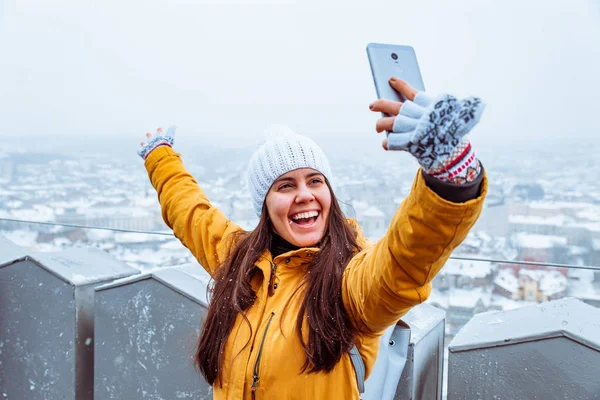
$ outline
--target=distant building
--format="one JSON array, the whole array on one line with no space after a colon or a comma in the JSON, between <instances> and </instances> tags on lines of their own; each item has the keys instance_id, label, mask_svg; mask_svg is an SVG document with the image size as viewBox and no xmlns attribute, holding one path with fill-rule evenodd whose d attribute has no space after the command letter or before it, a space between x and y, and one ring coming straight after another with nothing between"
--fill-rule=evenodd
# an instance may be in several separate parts
<instances>
[{"instance_id":1,"label":"distant building","mask_svg":"<svg viewBox=\"0 0 600 400\"><path fill-rule=\"evenodd\" d=\"M128 248L129 249L147 249L158 250L167 242L173 239L173 236L128 232L116 232L113 240L116 245Z\"/></svg>"},{"instance_id":2,"label":"distant building","mask_svg":"<svg viewBox=\"0 0 600 400\"><path fill-rule=\"evenodd\" d=\"M593 204L585 202L563 201L532 201L527 203L521 202L511 204L511 215L517 215L547 218L551 218L559 216L564 216L577 221L584 221L589 219L587 212L592 208L593 210Z\"/></svg>"},{"instance_id":3,"label":"distant building","mask_svg":"<svg viewBox=\"0 0 600 400\"><path fill-rule=\"evenodd\" d=\"M454 288L461 289L467 289L491 286L494 267L491 263L487 262L472 261L449 259L434 280L434 286L439 289L450 289Z\"/></svg>"},{"instance_id":4,"label":"distant building","mask_svg":"<svg viewBox=\"0 0 600 400\"><path fill-rule=\"evenodd\" d=\"M520 198L524 200L540 200L544 198L544 189L540 184L536 183L532 183L528 184L516 184L512 189L512 195L516 197Z\"/></svg>"},{"instance_id":5,"label":"distant building","mask_svg":"<svg viewBox=\"0 0 600 400\"><path fill-rule=\"evenodd\" d=\"M568 293L568 297L575 297L593 306L600 308L600 271L589 270L585 269L570 269L568 273L568 278L569 282Z\"/></svg>"},{"instance_id":6,"label":"distant building","mask_svg":"<svg viewBox=\"0 0 600 400\"><path fill-rule=\"evenodd\" d=\"M385 214L381 210L374 206L372 206L362 211L358 215L358 221L362 228L366 236L372 239L378 239L384 235L387 227L385 223Z\"/></svg>"},{"instance_id":7,"label":"distant building","mask_svg":"<svg viewBox=\"0 0 600 400\"><path fill-rule=\"evenodd\" d=\"M58 240L65 239L67 245L72 246L74 242L83 242L87 240L87 236L85 230L80 228L67 228L57 232L51 232L39 233L37 240L38 243L54 243Z\"/></svg>"},{"instance_id":8,"label":"distant building","mask_svg":"<svg viewBox=\"0 0 600 400\"><path fill-rule=\"evenodd\" d=\"M507 268L505 269L500 269L493 283L493 288L492 292L513 300L518 300L520 297L519 282L517 277L512 269Z\"/></svg>"},{"instance_id":9,"label":"distant building","mask_svg":"<svg viewBox=\"0 0 600 400\"><path fill-rule=\"evenodd\" d=\"M510 203L508 223L510 233L523 233L544 235L565 236L568 244L589 248L591 244L591 239L600 238L600 224L598 218L600 214L600 207L592 203L578 202L560 202L537 201L529 203Z\"/></svg>"},{"instance_id":10,"label":"distant building","mask_svg":"<svg viewBox=\"0 0 600 400\"><path fill-rule=\"evenodd\" d=\"M520 233L542 235L563 235L565 226L572 222L573 220L563 215L543 216L521 215L517 215L511 214L508 221L509 225L509 234Z\"/></svg>"},{"instance_id":11,"label":"distant building","mask_svg":"<svg viewBox=\"0 0 600 400\"><path fill-rule=\"evenodd\" d=\"M544 302L553 300L557 300L568 295L568 280L560 271L555 270L553 271L544 271L538 282L538 302Z\"/></svg>"},{"instance_id":12,"label":"distant building","mask_svg":"<svg viewBox=\"0 0 600 400\"><path fill-rule=\"evenodd\" d=\"M146 231L153 230L158 226L163 226L161 217L147 210L136 207L90 207L83 209L65 209L63 213L56 216L56 222L60 223L92 226L108 228Z\"/></svg>"},{"instance_id":13,"label":"distant building","mask_svg":"<svg viewBox=\"0 0 600 400\"><path fill-rule=\"evenodd\" d=\"M564 297L568 294L568 282L566 274L566 269L534 269L526 267L516 266L510 267L501 267L494 281L493 293L500 295L513 300L521 300L529 302L543 302L558 299Z\"/></svg>"},{"instance_id":14,"label":"distant building","mask_svg":"<svg viewBox=\"0 0 600 400\"><path fill-rule=\"evenodd\" d=\"M556 262L559 255L567 252L567 238L563 236L551 235L545 235L525 233L517 233L512 235L512 240L518 250L518 258L522 260L546 262Z\"/></svg>"},{"instance_id":15,"label":"distant building","mask_svg":"<svg viewBox=\"0 0 600 400\"><path fill-rule=\"evenodd\" d=\"M567 296L568 281L566 277L558 271L549 271L525 269L524 268L519 271L519 281L522 300L527 301L545 302L545 301L558 299Z\"/></svg>"}]
</instances>

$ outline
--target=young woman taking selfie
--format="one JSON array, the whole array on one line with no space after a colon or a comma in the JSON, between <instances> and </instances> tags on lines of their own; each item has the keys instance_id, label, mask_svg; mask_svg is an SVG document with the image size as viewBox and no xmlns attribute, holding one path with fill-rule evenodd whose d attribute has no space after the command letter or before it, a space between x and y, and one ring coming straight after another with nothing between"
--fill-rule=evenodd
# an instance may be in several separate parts
<instances>
[{"instance_id":1,"label":"young woman taking selfie","mask_svg":"<svg viewBox=\"0 0 600 400\"><path fill-rule=\"evenodd\" d=\"M480 214L488 184L483 168L465 136L477 123L484 107L478 98L457 99L447 94L434 98L414 89L402 80L391 78L390 85L407 99L404 103L380 99L369 106L372 112L384 112L392 116L377 120L376 131L389 133L383 144L383 149L409 151L420 164L410 193L396 212L384 237L374 244L366 239L356 221L344 217L331 186L331 170L323 151L309 138L288 132L267 141L252 155L248 168L249 188L259 223L253 231L244 231L212 205L173 149L174 127L165 133L148 134L138 153L144 159L151 183L157 191L165 222L214 279L208 313L202 328L195 357L197 367L213 389L215 399L359 399L357 378L349 352L355 345L363 361L367 378L377 357L380 335L414 306L428 298L432 281L453 251L464 239Z\"/></svg>"}]
</instances>

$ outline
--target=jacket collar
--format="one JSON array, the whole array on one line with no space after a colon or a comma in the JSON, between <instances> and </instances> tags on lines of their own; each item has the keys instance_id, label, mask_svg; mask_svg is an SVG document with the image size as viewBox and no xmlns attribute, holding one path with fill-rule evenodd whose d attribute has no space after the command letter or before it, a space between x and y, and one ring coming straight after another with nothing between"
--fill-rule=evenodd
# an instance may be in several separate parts
<instances>
[{"instance_id":1,"label":"jacket collar","mask_svg":"<svg viewBox=\"0 0 600 400\"><path fill-rule=\"evenodd\" d=\"M318 246L301 248L290 243L277 234L273 233L272 235L270 248L262 254L266 256L270 255L272 262L278 263L289 257L311 257L320 250ZM367 247L371 244L369 240L364 237L362 230L355 219L347 219L348 223L357 231L357 240L361 248Z\"/></svg>"},{"instance_id":2,"label":"jacket collar","mask_svg":"<svg viewBox=\"0 0 600 400\"><path fill-rule=\"evenodd\" d=\"M274 258L280 255L291 251L298 250L300 247L294 245L287 241L277 234L273 232L271 239L271 244L270 249L272 257Z\"/></svg>"},{"instance_id":3,"label":"jacket collar","mask_svg":"<svg viewBox=\"0 0 600 400\"><path fill-rule=\"evenodd\" d=\"M269 248L272 262L278 264L284 261L286 265L290 263L290 259L298 257L308 260L312 259L312 257L320 248L316 246L312 247L299 247L290 243L278 235L273 233L270 249ZM298 262L293 262L292 265L298 265ZM303 262L299 263L303 265Z\"/></svg>"}]
</instances>

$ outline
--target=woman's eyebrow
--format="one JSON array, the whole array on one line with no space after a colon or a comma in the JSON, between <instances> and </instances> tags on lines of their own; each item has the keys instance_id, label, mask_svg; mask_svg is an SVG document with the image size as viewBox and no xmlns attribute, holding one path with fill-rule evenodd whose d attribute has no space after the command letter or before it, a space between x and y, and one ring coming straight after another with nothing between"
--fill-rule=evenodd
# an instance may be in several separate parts
<instances>
[{"instance_id":1,"label":"woman's eyebrow","mask_svg":"<svg viewBox=\"0 0 600 400\"><path fill-rule=\"evenodd\" d=\"M291 177L281 177L277 179L276 179L274 183L279 183L285 181L295 181L295 179Z\"/></svg>"},{"instance_id":2,"label":"woman's eyebrow","mask_svg":"<svg viewBox=\"0 0 600 400\"><path fill-rule=\"evenodd\" d=\"M296 181L296 179L292 177L280 177L273 182L275 183L279 183L285 181L292 182ZM311 172L306 175L305 174L305 179L308 179L315 176L323 176L323 174L319 172L315 171L313 172Z\"/></svg>"}]
</instances>

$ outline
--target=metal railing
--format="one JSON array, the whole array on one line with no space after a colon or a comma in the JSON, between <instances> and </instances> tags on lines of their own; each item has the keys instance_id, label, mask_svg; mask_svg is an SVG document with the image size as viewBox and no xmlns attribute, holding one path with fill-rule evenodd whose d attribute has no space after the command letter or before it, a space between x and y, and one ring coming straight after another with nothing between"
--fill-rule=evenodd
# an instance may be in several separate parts
<instances>
[{"instance_id":1,"label":"metal railing","mask_svg":"<svg viewBox=\"0 0 600 400\"><path fill-rule=\"evenodd\" d=\"M544 267L579 269L600 271L600 266L586 265L563 264L559 263L540 262L521 260L511 260L491 258L472 257L462 256L450 256L450 259L468 261L486 262L502 264L517 265L524 265ZM66 227L73 228L99 230L111 231L125 233L133 233L166 236L174 236L172 232L148 231L92 226L76 224L59 223L27 220L6 218L0 218L0 221L19 223Z\"/></svg>"}]
</instances>

